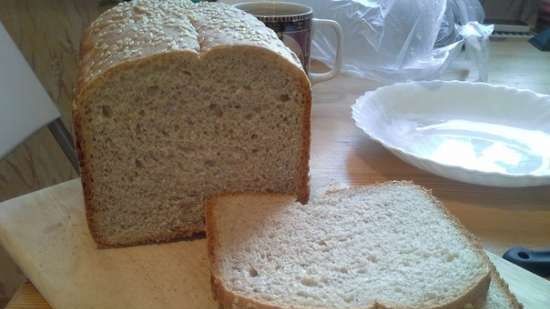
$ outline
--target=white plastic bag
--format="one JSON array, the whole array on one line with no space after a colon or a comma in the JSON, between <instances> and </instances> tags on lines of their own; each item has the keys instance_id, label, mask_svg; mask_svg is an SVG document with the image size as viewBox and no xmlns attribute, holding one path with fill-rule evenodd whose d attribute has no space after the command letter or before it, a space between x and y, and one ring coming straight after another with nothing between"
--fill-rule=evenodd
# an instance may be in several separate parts
<instances>
[{"instance_id":1,"label":"white plastic bag","mask_svg":"<svg viewBox=\"0 0 550 309\"><path fill-rule=\"evenodd\" d=\"M389 82L412 80L440 79L451 63L461 55L470 72L468 80L486 81L487 77L488 38L494 27L480 24L484 17L484 12L478 0L293 0L313 7L316 17L333 19L339 22L344 30L344 59L343 72L359 77ZM333 33L328 29L320 29L313 38L312 49L312 56L326 62L334 58L335 51Z\"/></svg>"}]
</instances>

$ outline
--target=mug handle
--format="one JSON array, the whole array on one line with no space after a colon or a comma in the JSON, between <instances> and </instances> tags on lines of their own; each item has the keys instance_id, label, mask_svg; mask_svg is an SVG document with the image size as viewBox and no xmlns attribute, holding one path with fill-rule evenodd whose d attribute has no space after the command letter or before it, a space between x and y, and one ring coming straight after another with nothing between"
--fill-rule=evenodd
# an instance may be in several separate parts
<instances>
[{"instance_id":1,"label":"mug handle","mask_svg":"<svg viewBox=\"0 0 550 309\"><path fill-rule=\"evenodd\" d=\"M334 78L340 71L342 66L343 35L343 31L339 23L333 20L325 19L321 19L313 18L314 31L318 25L326 25L331 27L335 32L337 36L337 47L335 60L333 68L330 71L322 73L310 73L310 79L313 85L314 84Z\"/></svg>"}]
</instances>

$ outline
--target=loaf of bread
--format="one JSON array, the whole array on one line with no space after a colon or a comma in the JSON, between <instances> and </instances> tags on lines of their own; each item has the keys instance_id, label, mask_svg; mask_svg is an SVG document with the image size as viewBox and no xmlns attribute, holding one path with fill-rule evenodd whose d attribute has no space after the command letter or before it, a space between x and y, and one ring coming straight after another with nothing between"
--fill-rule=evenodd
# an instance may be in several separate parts
<instances>
[{"instance_id":1,"label":"loaf of bread","mask_svg":"<svg viewBox=\"0 0 550 309\"><path fill-rule=\"evenodd\" d=\"M302 203L308 200L308 172L311 94L309 82L296 56L277 38L276 34L252 16L226 5L211 3L193 3L181 0L136 0L120 4L104 13L89 27L82 41L79 79L73 114L89 228L99 247L125 246L192 237L204 231L203 201L210 195L221 192L276 192L294 194Z\"/></svg>"},{"instance_id":2,"label":"loaf of bread","mask_svg":"<svg viewBox=\"0 0 550 309\"><path fill-rule=\"evenodd\" d=\"M426 190L406 182L394 182L377 185L335 190L312 199L307 206L294 203L292 196L279 194L231 194L212 198L207 204L206 217L209 255L214 296L226 308L284 309L299 308L335 309L340 308L373 309L436 309L493 308L497 305L512 303L501 281L494 283L491 299L486 298L492 270L488 259L472 236Z\"/></svg>"}]
</instances>

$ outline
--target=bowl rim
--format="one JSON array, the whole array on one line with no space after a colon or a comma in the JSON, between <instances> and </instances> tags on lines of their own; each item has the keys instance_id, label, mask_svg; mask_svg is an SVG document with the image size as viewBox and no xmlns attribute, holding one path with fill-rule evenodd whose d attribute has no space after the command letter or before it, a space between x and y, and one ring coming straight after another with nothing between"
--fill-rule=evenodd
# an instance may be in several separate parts
<instances>
[{"instance_id":1,"label":"bowl rim","mask_svg":"<svg viewBox=\"0 0 550 309\"><path fill-rule=\"evenodd\" d=\"M442 84L492 88L510 92L516 95L528 95L539 100L544 100L550 110L550 95L541 94L528 89L517 88L499 84L492 84L484 82L452 81L435 80L431 81L414 81L400 82L389 85L382 86L372 91L367 91L355 100L351 107L352 111L352 117L356 126L371 138L392 152L396 152L405 157L411 157L425 165L431 165L435 164L445 168L459 170L462 172L479 175L484 177L493 176L504 178L509 181L520 179L529 179L534 184L522 185L522 187L529 186L540 186L550 184L550 174L546 175L524 174L510 174L502 172L489 172L467 167L440 162L419 156L398 146L393 143L389 143L373 131L369 130L359 124L358 117L364 105L370 102L374 102L368 97L380 91L386 91L390 88L396 88L413 85L431 85Z\"/></svg>"}]
</instances>

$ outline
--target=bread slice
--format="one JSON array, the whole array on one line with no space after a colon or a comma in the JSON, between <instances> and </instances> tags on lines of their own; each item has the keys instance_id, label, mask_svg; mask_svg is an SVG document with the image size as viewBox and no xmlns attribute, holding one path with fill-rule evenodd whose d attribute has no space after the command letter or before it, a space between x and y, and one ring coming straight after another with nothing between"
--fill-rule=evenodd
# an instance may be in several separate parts
<instances>
[{"instance_id":1,"label":"bread slice","mask_svg":"<svg viewBox=\"0 0 550 309\"><path fill-rule=\"evenodd\" d=\"M82 42L80 80L73 114L89 227L99 247L125 246L152 242L169 241L192 236L204 231L203 200L212 194L228 191L276 192L294 194L302 203L308 200L308 170L311 96L309 82L295 55L277 38L276 34L252 16L226 5L211 3L193 3L181 0L137 0L122 3L104 13L90 26Z\"/></svg>"},{"instance_id":2,"label":"bread slice","mask_svg":"<svg viewBox=\"0 0 550 309\"><path fill-rule=\"evenodd\" d=\"M401 308L463 308L469 305L479 309L485 301L490 281L490 268L488 260L473 237L424 189L406 182L393 182L372 186L365 186L333 191L311 200L309 205L296 204L292 196L277 194L239 194L218 196L208 201L206 212L207 232L213 291L218 302L232 308Z\"/></svg>"}]
</instances>

